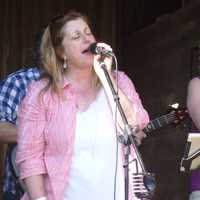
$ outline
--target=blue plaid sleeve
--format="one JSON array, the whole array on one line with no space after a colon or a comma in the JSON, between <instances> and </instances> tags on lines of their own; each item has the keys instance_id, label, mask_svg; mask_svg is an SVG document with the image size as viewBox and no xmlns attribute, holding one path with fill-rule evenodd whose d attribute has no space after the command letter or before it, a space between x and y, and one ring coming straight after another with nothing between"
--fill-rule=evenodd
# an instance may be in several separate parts
<instances>
[{"instance_id":1,"label":"blue plaid sleeve","mask_svg":"<svg viewBox=\"0 0 200 200\"><path fill-rule=\"evenodd\" d=\"M0 86L0 121L7 121L12 123L16 123L18 104L19 106L19 102L22 97L23 90L20 89L19 81L14 77L10 77L5 80L1 81Z\"/></svg>"},{"instance_id":2,"label":"blue plaid sleeve","mask_svg":"<svg viewBox=\"0 0 200 200\"><path fill-rule=\"evenodd\" d=\"M25 95L28 87L29 83L36 80L40 77L40 73L38 69L36 68L31 68L27 69L23 69L11 74L4 80L0 82L0 121L5 121L10 122L16 124L18 107Z\"/></svg>"}]
</instances>

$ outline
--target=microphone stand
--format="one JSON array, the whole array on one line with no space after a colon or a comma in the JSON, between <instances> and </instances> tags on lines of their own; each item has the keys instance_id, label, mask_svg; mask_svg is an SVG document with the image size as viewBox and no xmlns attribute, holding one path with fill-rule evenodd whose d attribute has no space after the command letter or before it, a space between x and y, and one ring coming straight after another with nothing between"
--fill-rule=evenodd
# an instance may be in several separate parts
<instances>
[{"instance_id":1,"label":"microphone stand","mask_svg":"<svg viewBox=\"0 0 200 200\"><path fill-rule=\"evenodd\" d=\"M193 154L189 156L184 158L185 157L182 158L181 163L181 169L180 167L181 171L190 171L191 164L193 160L200 156L200 149L198 149L198 150L193 153Z\"/></svg>"},{"instance_id":2,"label":"microphone stand","mask_svg":"<svg viewBox=\"0 0 200 200\"><path fill-rule=\"evenodd\" d=\"M193 160L200 156L200 148L198 149L190 155L189 154L190 149L192 142L187 142L184 154L181 160L180 169L182 171L187 172L191 171L191 165ZM199 167L198 165L197 169Z\"/></svg>"},{"instance_id":3,"label":"microphone stand","mask_svg":"<svg viewBox=\"0 0 200 200\"><path fill-rule=\"evenodd\" d=\"M118 109L124 125L124 149L125 154L124 158L125 158L124 162L125 162L124 166L125 180L125 200L128 200L129 198L129 170L128 166L129 164L130 144L131 144L135 151L136 157L142 169L142 172L146 175L150 174L148 173L147 173L142 159L137 147L137 143L134 136L133 132L137 133L138 129L137 125L135 129L133 129L131 128L126 117L123 109L120 102L120 99L114 88L112 81L106 67L105 63L102 61L100 61L100 66L104 72L106 78L109 86L111 90L114 100ZM155 187L154 185L152 186L152 177L150 177L151 180L147 180L147 182L151 184L149 189L147 187L147 190L152 190L153 187L153 191ZM148 179L148 177L145 178Z\"/></svg>"}]
</instances>

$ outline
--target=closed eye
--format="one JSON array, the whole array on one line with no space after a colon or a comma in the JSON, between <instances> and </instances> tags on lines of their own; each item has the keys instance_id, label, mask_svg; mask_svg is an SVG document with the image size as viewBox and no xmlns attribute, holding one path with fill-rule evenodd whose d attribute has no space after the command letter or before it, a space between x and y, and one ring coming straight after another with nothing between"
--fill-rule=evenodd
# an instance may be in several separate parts
<instances>
[{"instance_id":1,"label":"closed eye","mask_svg":"<svg viewBox=\"0 0 200 200\"><path fill-rule=\"evenodd\" d=\"M89 31L86 31L86 35L92 35L92 33L89 29Z\"/></svg>"},{"instance_id":2,"label":"closed eye","mask_svg":"<svg viewBox=\"0 0 200 200\"><path fill-rule=\"evenodd\" d=\"M80 34L78 33L72 36L73 41L74 40L79 39L80 38Z\"/></svg>"}]
</instances>

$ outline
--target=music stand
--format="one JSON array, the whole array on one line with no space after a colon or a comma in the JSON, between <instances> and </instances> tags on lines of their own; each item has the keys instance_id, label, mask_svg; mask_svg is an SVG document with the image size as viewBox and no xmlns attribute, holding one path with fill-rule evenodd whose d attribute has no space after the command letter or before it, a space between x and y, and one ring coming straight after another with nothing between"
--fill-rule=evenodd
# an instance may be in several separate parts
<instances>
[{"instance_id":1,"label":"music stand","mask_svg":"<svg viewBox=\"0 0 200 200\"><path fill-rule=\"evenodd\" d=\"M181 160L180 167L180 171L187 172L189 172L195 170L200 169L200 133L189 133L188 136L186 145L184 154Z\"/></svg>"}]
</instances>

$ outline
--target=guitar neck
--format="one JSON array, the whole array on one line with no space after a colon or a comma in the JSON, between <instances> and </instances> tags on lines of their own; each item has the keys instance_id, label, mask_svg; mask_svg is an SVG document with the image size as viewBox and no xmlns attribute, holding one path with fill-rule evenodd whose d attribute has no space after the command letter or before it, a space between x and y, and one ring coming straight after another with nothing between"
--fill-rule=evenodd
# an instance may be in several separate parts
<instances>
[{"instance_id":1,"label":"guitar neck","mask_svg":"<svg viewBox=\"0 0 200 200\"><path fill-rule=\"evenodd\" d=\"M176 117L174 113L171 113L164 115L153 120L148 123L147 126L142 130L146 133L150 133L150 132L160 128L173 122L175 122L173 121L177 118Z\"/></svg>"}]
</instances>

